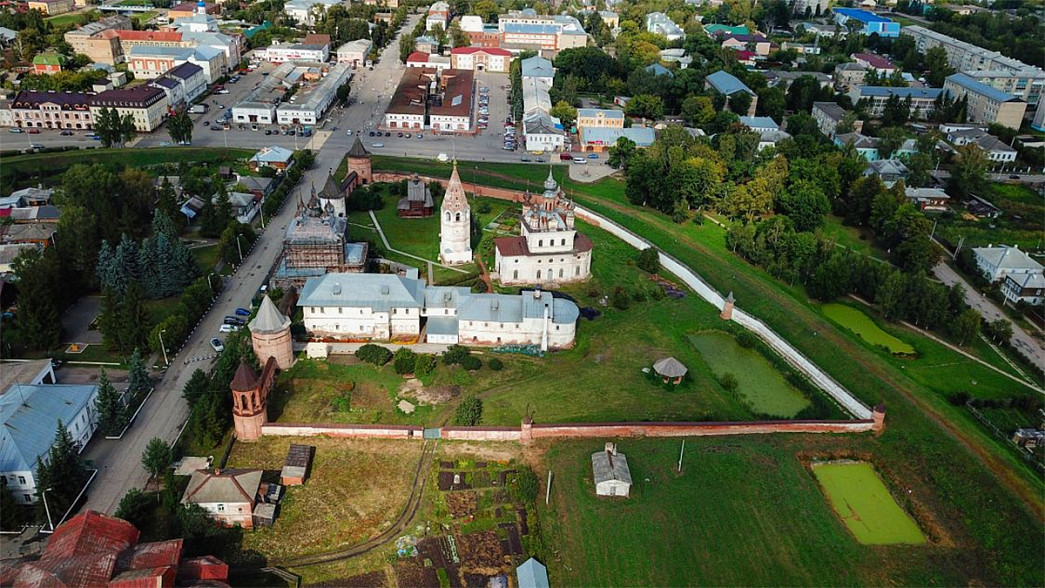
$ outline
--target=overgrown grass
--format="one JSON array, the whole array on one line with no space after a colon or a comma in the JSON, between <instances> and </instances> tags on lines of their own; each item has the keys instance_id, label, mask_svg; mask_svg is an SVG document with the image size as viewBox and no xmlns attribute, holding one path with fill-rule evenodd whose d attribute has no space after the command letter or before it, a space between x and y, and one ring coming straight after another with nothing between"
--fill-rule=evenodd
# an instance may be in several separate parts
<instances>
[{"instance_id":1,"label":"overgrown grass","mask_svg":"<svg viewBox=\"0 0 1045 588\"><path fill-rule=\"evenodd\" d=\"M837 303L830 303L822 306L822 310L826 316L846 328L852 331L873 346L881 346L887 349L892 354L913 355L917 352L914 347L898 338L891 335L883 330L868 316L860 310L848 305Z\"/></svg>"}]
</instances>

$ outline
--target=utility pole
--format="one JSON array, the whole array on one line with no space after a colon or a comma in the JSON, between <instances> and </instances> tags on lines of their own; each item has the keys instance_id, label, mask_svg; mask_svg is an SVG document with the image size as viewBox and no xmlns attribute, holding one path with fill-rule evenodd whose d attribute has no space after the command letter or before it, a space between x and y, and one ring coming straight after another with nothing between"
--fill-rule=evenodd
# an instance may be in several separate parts
<instances>
[{"instance_id":1,"label":"utility pole","mask_svg":"<svg viewBox=\"0 0 1045 588\"><path fill-rule=\"evenodd\" d=\"M162 338L162 334L167 330L165 329L160 331L159 336L159 341L161 344L161 349L163 353L165 363L169 368L169 362L166 351L164 343ZM209 275L208 278L209 281Z\"/></svg>"},{"instance_id":2,"label":"utility pole","mask_svg":"<svg viewBox=\"0 0 1045 588\"><path fill-rule=\"evenodd\" d=\"M678 473L681 473L681 468L682 468L684 452L685 444L685 439L683 439L682 442L680 451L680 455L678 463Z\"/></svg>"},{"instance_id":3,"label":"utility pole","mask_svg":"<svg viewBox=\"0 0 1045 588\"><path fill-rule=\"evenodd\" d=\"M238 233L236 236L236 241L240 259L240 263L242 264L243 260L243 256L241 244L240 240L240 236Z\"/></svg>"},{"instance_id":4,"label":"utility pole","mask_svg":"<svg viewBox=\"0 0 1045 588\"><path fill-rule=\"evenodd\" d=\"M550 497L550 491L552 483L552 472L550 469L548 473L548 478L546 490L546 507L549 503Z\"/></svg>"}]
</instances>

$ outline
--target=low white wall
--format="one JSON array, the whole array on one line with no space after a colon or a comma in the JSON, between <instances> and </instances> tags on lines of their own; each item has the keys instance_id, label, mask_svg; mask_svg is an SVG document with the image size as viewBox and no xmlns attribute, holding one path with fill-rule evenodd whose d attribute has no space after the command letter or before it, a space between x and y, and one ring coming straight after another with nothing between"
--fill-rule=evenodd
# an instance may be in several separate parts
<instances>
[{"instance_id":1,"label":"low white wall","mask_svg":"<svg viewBox=\"0 0 1045 588\"><path fill-rule=\"evenodd\" d=\"M832 378L766 325L756 318L736 308L732 314L732 320L756 334L793 366L834 399L846 410L858 419L871 419L872 411ZM690 268L661 251L659 258L662 268L676 276L700 296L718 309L722 309L725 303L724 297L717 292ZM632 246L640 250L652 247L650 243L616 223L593 212L578 206L575 211L577 217L589 223L600 227Z\"/></svg>"}]
</instances>

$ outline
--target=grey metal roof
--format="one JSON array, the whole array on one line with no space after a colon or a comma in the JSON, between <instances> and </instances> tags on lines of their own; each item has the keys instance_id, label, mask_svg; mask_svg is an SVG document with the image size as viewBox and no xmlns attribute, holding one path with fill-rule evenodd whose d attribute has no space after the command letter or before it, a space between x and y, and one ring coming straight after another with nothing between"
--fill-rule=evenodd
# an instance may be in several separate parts
<instances>
[{"instance_id":1,"label":"grey metal roof","mask_svg":"<svg viewBox=\"0 0 1045 588\"><path fill-rule=\"evenodd\" d=\"M249 327L252 332L265 333L269 333L281 331L289 327L291 320L287 317L280 313L268 295L264 295L258 311L254 319L250 322Z\"/></svg>"},{"instance_id":2,"label":"grey metal roof","mask_svg":"<svg viewBox=\"0 0 1045 588\"><path fill-rule=\"evenodd\" d=\"M550 588L546 567L538 561L532 557L516 569L516 572L519 588Z\"/></svg>"},{"instance_id":3,"label":"grey metal roof","mask_svg":"<svg viewBox=\"0 0 1045 588\"><path fill-rule=\"evenodd\" d=\"M521 74L523 78L530 77L554 77L554 68L551 60L537 56L525 59L521 61Z\"/></svg>"},{"instance_id":4,"label":"grey metal roof","mask_svg":"<svg viewBox=\"0 0 1045 588\"><path fill-rule=\"evenodd\" d=\"M968 91L986 96L987 98L1001 102L1018 101L1018 99L1012 95L981 82L963 73L956 73L947 77L946 81L964 88Z\"/></svg>"},{"instance_id":5,"label":"grey metal roof","mask_svg":"<svg viewBox=\"0 0 1045 588\"><path fill-rule=\"evenodd\" d=\"M860 86L858 89L860 97L887 97L895 95L902 99L909 97L913 98L936 99L944 90L940 88L922 88L900 87L872 86Z\"/></svg>"},{"instance_id":6,"label":"grey metal roof","mask_svg":"<svg viewBox=\"0 0 1045 588\"><path fill-rule=\"evenodd\" d=\"M756 94L753 91L737 78L727 72L719 70L711 74L706 77L707 82L711 84L713 88L724 95L728 96L741 91L747 92L753 96Z\"/></svg>"},{"instance_id":7,"label":"grey metal roof","mask_svg":"<svg viewBox=\"0 0 1045 588\"><path fill-rule=\"evenodd\" d=\"M15 471L31 471L35 466L36 458L45 454L52 445L59 420L67 425L93 400L97 393L97 385L40 384L36 385L14 384L0 398L0 472Z\"/></svg>"},{"instance_id":8,"label":"grey metal roof","mask_svg":"<svg viewBox=\"0 0 1045 588\"><path fill-rule=\"evenodd\" d=\"M1002 245L999 246L974 248L975 254L990 264L1002 270L1036 270L1041 271L1043 266L1017 247L1013 247Z\"/></svg>"},{"instance_id":9,"label":"grey metal roof","mask_svg":"<svg viewBox=\"0 0 1045 588\"><path fill-rule=\"evenodd\" d=\"M387 312L392 308L421 308L423 300L424 282L389 274L361 274L331 273L319 278L312 278L307 281L298 302L299 306L312 306L321 307L339 306L368 307L377 312Z\"/></svg>"},{"instance_id":10,"label":"grey metal roof","mask_svg":"<svg viewBox=\"0 0 1045 588\"><path fill-rule=\"evenodd\" d=\"M228 469L217 473L204 470L199 470L192 473L189 484L184 492L181 502L185 504L232 503L254 503L263 472L259 470Z\"/></svg>"},{"instance_id":11,"label":"grey metal roof","mask_svg":"<svg viewBox=\"0 0 1045 588\"><path fill-rule=\"evenodd\" d=\"M448 317L429 317L427 323L426 328L429 335L458 335L459 331L459 320L455 317L446 316Z\"/></svg>"},{"instance_id":12,"label":"grey metal roof","mask_svg":"<svg viewBox=\"0 0 1045 588\"><path fill-rule=\"evenodd\" d=\"M591 455L594 479L595 484L608 481L620 481L631 485L632 481L629 467L625 455L621 453L614 455L607 451L600 451Z\"/></svg>"}]
</instances>

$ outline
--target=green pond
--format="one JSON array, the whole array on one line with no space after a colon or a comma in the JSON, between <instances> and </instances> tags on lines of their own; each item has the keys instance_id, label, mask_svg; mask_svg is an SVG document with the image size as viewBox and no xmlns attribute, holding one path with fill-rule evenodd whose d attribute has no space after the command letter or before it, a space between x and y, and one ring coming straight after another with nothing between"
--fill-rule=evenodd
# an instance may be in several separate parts
<instances>
[{"instance_id":1,"label":"green pond","mask_svg":"<svg viewBox=\"0 0 1045 588\"><path fill-rule=\"evenodd\" d=\"M733 374L738 384L737 391L753 411L764 414L782 418L791 418L810 405L810 401L798 390L789 384L780 372L756 350L741 347L732 336L726 333L711 331L690 336L691 341L713 373L718 377L728 373Z\"/></svg>"},{"instance_id":2,"label":"green pond","mask_svg":"<svg viewBox=\"0 0 1045 588\"><path fill-rule=\"evenodd\" d=\"M869 316L860 310L847 305L836 303L826 303L822 307L823 312L827 317L856 334L867 342L875 346L884 346L890 353L900 355L913 355L917 353L914 347L880 328Z\"/></svg>"},{"instance_id":3,"label":"green pond","mask_svg":"<svg viewBox=\"0 0 1045 588\"><path fill-rule=\"evenodd\" d=\"M872 545L905 544L917 545L926 543L925 537L914 521L896 502L870 463L862 462L834 462L813 465L812 470L833 508L859 543Z\"/></svg>"}]
</instances>

